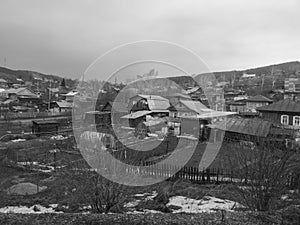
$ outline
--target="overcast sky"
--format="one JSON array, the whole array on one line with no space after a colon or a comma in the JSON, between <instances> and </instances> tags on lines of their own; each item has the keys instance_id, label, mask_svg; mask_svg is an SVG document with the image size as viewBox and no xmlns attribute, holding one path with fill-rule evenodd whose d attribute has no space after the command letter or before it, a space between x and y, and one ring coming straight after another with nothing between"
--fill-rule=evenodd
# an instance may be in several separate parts
<instances>
[{"instance_id":1,"label":"overcast sky","mask_svg":"<svg viewBox=\"0 0 300 225\"><path fill-rule=\"evenodd\" d=\"M295 60L300 60L300 0L211 0L204 1L196 0L102 0L0 0L0 65L4 65L5 57L7 67L15 69L28 69L50 74L57 74L69 77L79 77L96 58L116 46L129 42L147 39L154 39L168 41L180 44L196 52L213 71L241 69Z\"/></svg>"}]
</instances>

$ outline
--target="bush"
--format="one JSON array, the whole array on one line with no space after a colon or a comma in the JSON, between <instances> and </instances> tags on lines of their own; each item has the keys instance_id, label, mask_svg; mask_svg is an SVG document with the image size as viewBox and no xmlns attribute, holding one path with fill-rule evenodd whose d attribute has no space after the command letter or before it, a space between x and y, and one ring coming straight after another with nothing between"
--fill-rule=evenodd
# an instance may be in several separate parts
<instances>
[{"instance_id":1,"label":"bush","mask_svg":"<svg viewBox=\"0 0 300 225\"><path fill-rule=\"evenodd\" d=\"M96 212L100 213L119 212L119 213L123 211L124 209L123 210L124 203L126 198L124 192L124 187L121 185L108 180L99 175L97 175L95 181L94 191L94 195L92 198L92 207Z\"/></svg>"},{"instance_id":2,"label":"bush","mask_svg":"<svg viewBox=\"0 0 300 225\"><path fill-rule=\"evenodd\" d=\"M281 196L287 187L289 175L294 168L293 167L292 159L295 158L295 153L287 149L282 149L282 146L276 146L271 144L266 140L259 140L254 148L250 148L243 145L235 144L231 145L232 152L230 159L232 165L232 169L234 172L237 179L243 181L243 184L237 183L233 194L237 197L235 200L241 203L245 206L254 211L266 211L270 210L276 200L281 197Z\"/></svg>"}]
</instances>

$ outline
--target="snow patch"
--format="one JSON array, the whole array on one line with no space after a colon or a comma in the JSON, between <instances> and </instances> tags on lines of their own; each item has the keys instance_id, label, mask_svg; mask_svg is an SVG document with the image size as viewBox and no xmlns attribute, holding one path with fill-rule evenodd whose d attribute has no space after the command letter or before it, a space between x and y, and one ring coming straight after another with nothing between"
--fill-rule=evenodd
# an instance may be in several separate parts
<instances>
[{"instance_id":1,"label":"snow patch","mask_svg":"<svg viewBox=\"0 0 300 225\"><path fill-rule=\"evenodd\" d=\"M18 142L22 142L27 140L25 139L15 139L10 141L17 143Z\"/></svg>"},{"instance_id":2,"label":"snow patch","mask_svg":"<svg viewBox=\"0 0 300 225\"><path fill-rule=\"evenodd\" d=\"M52 207L48 208L44 207L40 205L35 205L30 207L24 206L8 206L1 208L0 209L0 213L20 213L22 214L35 213L39 214L44 213L62 213L64 212L59 212L55 211ZM38 209L38 211L36 210L34 210L34 208Z\"/></svg>"},{"instance_id":3,"label":"snow patch","mask_svg":"<svg viewBox=\"0 0 300 225\"><path fill-rule=\"evenodd\" d=\"M19 183L15 185L14 185L7 189L7 194L12 195L31 195L36 194L47 189L47 186L38 186L32 183L28 182L24 183Z\"/></svg>"},{"instance_id":4,"label":"snow patch","mask_svg":"<svg viewBox=\"0 0 300 225\"><path fill-rule=\"evenodd\" d=\"M201 200L197 200L189 198L182 196L174 196L169 199L169 204L168 202L167 206L171 206L172 205L181 207L180 209L174 210L173 209L173 213L194 213L209 212L213 212L217 210L222 210L231 211L235 206L241 207L241 205L240 204L233 201L221 199L216 197L206 196L202 199Z\"/></svg>"}]
</instances>

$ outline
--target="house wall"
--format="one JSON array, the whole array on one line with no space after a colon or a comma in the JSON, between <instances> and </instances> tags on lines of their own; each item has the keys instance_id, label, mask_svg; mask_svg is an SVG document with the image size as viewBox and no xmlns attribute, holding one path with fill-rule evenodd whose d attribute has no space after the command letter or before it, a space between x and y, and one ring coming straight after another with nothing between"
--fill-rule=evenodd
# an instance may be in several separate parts
<instances>
[{"instance_id":1,"label":"house wall","mask_svg":"<svg viewBox=\"0 0 300 225\"><path fill-rule=\"evenodd\" d=\"M261 107L267 105L269 105L269 103L265 102L246 102L246 107L247 111L250 111L255 112L256 110L256 108Z\"/></svg>"},{"instance_id":2,"label":"house wall","mask_svg":"<svg viewBox=\"0 0 300 225\"><path fill-rule=\"evenodd\" d=\"M281 123L281 116L284 115L288 115L289 117L289 122L288 126L290 126L290 128L299 128L293 125L293 117L296 116L300 116L300 112L295 113L285 112L261 112L261 115L263 119L273 122L282 124Z\"/></svg>"},{"instance_id":3,"label":"house wall","mask_svg":"<svg viewBox=\"0 0 300 225\"><path fill-rule=\"evenodd\" d=\"M174 107L177 112L172 111L171 113L170 111L170 117L177 118L175 117L190 116L196 116L197 114L197 113L193 111L188 108L183 104L181 102L177 102L179 103L174 106Z\"/></svg>"},{"instance_id":4,"label":"house wall","mask_svg":"<svg viewBox=\"0 0 300 225\"><path fill-rule=\"evenodd\" d=\"M300 100L300 92L296 92L290 93L286 92L285 94L284 92L284 99L299 100Z\"/></svg>"},{"instance_id":5,"label":"house wall","mask_svg":"<svg viewBox=\"0 0 300 225\"><path fill-rule=\"evenodd\" d=\"M235 112L245 112L246 110L246 105L230 105L230 111Z\"/></svg>"}]
</instances>

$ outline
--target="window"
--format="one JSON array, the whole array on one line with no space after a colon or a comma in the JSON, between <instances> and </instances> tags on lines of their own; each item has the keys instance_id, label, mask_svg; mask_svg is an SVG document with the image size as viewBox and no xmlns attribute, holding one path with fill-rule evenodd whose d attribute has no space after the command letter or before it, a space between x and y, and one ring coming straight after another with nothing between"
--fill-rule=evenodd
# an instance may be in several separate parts
<instances>
[{"instance_id":1,"label":"window","mask_svg":"<svg viewBox=\"0 0 300 225\"><path fill-rule=\"evenodd\" d=\"M289 116L287 115L282 115L281 118L281 123L284 125L288 125L289 123Z\"/></svg>"},{"instance_id":2,"label":"window","mask_svg":"<svg viewBox=\"0 0 300 225\"><path fill-rule=\"evenodd\" d=\"M293 125L296 126L300 126L300 116L294 116L293 119Z\"/></svg>"}]
</instances>

